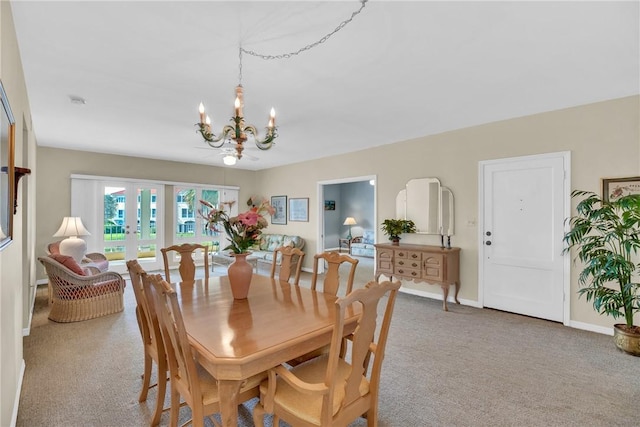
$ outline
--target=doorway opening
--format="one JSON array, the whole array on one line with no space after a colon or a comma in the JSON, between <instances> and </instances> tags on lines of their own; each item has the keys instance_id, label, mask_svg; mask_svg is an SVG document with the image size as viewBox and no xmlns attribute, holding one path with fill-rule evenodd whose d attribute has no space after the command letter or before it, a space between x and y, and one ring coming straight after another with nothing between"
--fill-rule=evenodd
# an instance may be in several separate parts
<instances>
[{"instance_id":1,"label":"doorway opening","mask_svg":"<svg viewBox=\"0 0 640 427\"><path fill-rule=\"evenodd\" d=\"M349 235L353 237L363 236L364 231L372 233L374 241L377 230L377 196L376 185L377 177L373 175L363 176L323 181L318 182L319 217L318 226L317 253L332 250L338 250L344 253L349 252L349 248L345 245L345 241Z\"/></svg>"}]
</instances>

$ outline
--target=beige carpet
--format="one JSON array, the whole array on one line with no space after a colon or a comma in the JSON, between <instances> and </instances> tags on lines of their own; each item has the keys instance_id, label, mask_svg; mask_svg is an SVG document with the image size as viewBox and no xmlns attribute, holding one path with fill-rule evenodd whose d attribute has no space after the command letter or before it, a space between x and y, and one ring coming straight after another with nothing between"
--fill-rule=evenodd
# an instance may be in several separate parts
<instances>
[{"instance_id":1,"label":"beige carpet","mask_svg":"<svg viewBox=\"0 0 640 427\"><path fill-rule=\"evenodd\" d=\"M390 426L639 426L637 406L640 399L640 359L621 353L614 347L611 337L568 328L556 323L507 313L452 304L448 313L441 311L441 302L401 293L398 298L383 368L379 423L381 427ZM137 403L142 371L142 348L134 314L135 300L129 285L125 294L125 311L108 317L70 324L58 324L47 320L46 288L38 290L31 334L24 339L25 372L17 426L146 426L149 421L156 392L151 390L147 403ZM255 402L249 401L240 408L240 427L251 427L251 410ZM372 278L372 262L368 268L363 261L356 282L361 284ZM188 409L181 409L183 422L190 417ZM367 422L359 419L352 426L364 426ZM162 425L168 425L168 413L162 417ZM304 273L307 285L310 274Z\"/></svg>"}]
</instances>

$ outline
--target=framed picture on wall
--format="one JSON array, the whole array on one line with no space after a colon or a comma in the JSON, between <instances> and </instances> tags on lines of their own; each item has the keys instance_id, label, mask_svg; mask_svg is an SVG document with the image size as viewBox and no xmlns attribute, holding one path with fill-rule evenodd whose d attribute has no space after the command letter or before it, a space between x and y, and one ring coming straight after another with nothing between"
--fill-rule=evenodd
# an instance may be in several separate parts
<instances>
[{"instance_id":1,"label":"framed picture on wall","mask_svg":"<svg viewBox=\"0 0 640 427\"><path fill-rule=\"evenodd\" d=\"M602 199L605 201L614 201L624 196L635 194L640 194L640 176L634 177L612 178L602 178Z\"/></svg>"},{"instance_id":2,"label":"framed picture on wall","mask_svg":"<svg viewBox=\"0 0 640 427\"><path fill-rule=\"evenodd\" d=\"M329 210L334 211L335 209L335 200L325 200L324 205L324 210Z\"/></svg>"},{"instance_id":3,"label":"framed picture on wall","mask_svg":"<svg viewBox=\"0 0 640 427\"><path fill-rule=\"evenodd\" d=\"M309 220L308 214L309 198L289 198L289 221L293 221L308 222Z\"/></svg>"},{"instance_id":4,"label":"framed picture on wall","mask_svg":"<svg viewBox=\"0 0 640 427\"><path fill-rule=\"evenodd\" d=\"M287 224L287 196L271 196L271 204L275 211L271 218L271 224Z\"/></svg>"}]
</instances>

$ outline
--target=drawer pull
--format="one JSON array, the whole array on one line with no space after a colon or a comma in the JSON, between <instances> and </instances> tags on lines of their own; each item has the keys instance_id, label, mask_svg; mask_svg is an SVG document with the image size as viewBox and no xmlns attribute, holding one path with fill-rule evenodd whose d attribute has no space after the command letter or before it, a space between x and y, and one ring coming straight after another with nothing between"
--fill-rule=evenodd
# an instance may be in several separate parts
<instances>
[{"instance_id":1,"label":"drawer pull","mask_svg":"<svg viewBox=\"0 0 640 427\"><path fill-rule=\"evenodd\" d=\"M399 261L398 264L400 265L404 265L404 262L403 261Z\"/></svg>"},{"instance_id":2,"label":"drawer pull","mask_svg":"<svg viewBox=\"0 0 640 427\"><path fill-rule=\"evenodd\" d=\"M402 257L406 256L405 255L403 252L398 252L398 255Z\"/></svg>"},{"instance_id":3,"label":"drawer pull","mask_svg":"<svg viewBox=\"0 0 640 427\"><path fill-rule=\"evenodd\" d=\"M414 262L413 264L412 262L412 267L417 268L415 267L419 267L419 264Z\"/></svg>"},{"instance_id":4,"label":"drawer pull","mask_svg":"<svg viewBox=\"0 0 640 427\"><path fill-rule=\"evenodd\" d=\"M413 259L418 258L418 255L414 253L413 255L412 253L412 258L415 258Z\"/></svg>"},{"instance_id":5,"label":"drawer pull","mask_svg":"<svg viewBox=\"0 0 640 427\"><path fill-rule=\"evenodd\" d=\"M404 271L401 269L399 269L398 272L400 274L404 274Z\"/></svg>"},{"instance_id":6,"label":"drawer pull","mask_svg":"<svg viewBox=\"0 0 640 427\"><path fill-rule=\"evenodd\" d=\"M411 275L415 277L417 274L415 271L410 273L412 274Z\"/></svg>"}]
</instances>

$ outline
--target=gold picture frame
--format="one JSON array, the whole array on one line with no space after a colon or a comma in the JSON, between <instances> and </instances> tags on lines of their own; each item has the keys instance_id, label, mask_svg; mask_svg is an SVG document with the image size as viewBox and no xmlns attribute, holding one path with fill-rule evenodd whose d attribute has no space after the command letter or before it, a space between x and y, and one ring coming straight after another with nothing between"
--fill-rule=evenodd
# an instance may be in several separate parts
<instances>
[{"instance_id":1,"label":"gold picture frame","mask_svg":"<svg viewBox=\"0 0 640 427\"><path fill-rule=\"evenodd\" d=\"M8 100L7 96L1 81L0 82L0 98L1 110L0 119L0 251L12 242L13 234L13 217L15 206L14 198L15 184L15 121Z\"/></svg>"},{"instance_id":2,"label":"gold picture frame","mask_svg":"<svg viewBox=\"0 0 640 427\"><path fill-rule=\"evenodd\" d=\"M602 201L613 201L624 196L634 194L640 194L640 176L636 176L632 177L612 178L602 178Z\"/></svg>"}]
</instances>

